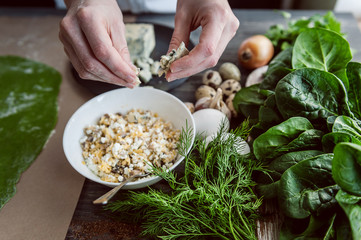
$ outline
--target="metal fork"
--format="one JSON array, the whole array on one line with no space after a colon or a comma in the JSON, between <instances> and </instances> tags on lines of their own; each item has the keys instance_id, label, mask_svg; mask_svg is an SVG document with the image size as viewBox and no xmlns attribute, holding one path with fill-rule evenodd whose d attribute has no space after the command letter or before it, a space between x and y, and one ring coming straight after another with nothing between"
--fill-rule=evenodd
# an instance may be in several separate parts
<instances>
[{"instance_id":1,"label":"metal fork","mask_svg":"<svg viewBox=\"0 0 361 240\"><path fill-rule=\"evenodd\" d=\"M144 174L135 174L126 179L117 186L112 189L97 199L93 201L93 204L107 204L110 199L127 183L131 181L136 178L143 177L144 177L150 174L148 173Z\"/></svg>"}]
</instances>

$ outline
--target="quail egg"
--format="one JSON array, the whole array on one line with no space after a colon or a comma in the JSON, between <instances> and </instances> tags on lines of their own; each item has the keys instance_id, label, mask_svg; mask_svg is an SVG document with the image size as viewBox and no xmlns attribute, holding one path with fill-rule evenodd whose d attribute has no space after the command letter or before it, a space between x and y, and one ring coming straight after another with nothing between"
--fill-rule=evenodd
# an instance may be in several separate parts
<instances>
[{"instance_id":1,"label":"quail egg","mask_svg":"<svg viewBox=\"0 0 361 240\"><path fill-rule=\"evenodd\" d=\"M222 129L226 132L228 132L230 127L230 123L226 115L220 111L215 109L210 108L206 108L197 111L193 114L193 118L195 122L196 128L196 133L200 135L201 137L205 138L212 135L217 133L222 125L223 123L224 128Z\"/></svg>"}]
</instances>

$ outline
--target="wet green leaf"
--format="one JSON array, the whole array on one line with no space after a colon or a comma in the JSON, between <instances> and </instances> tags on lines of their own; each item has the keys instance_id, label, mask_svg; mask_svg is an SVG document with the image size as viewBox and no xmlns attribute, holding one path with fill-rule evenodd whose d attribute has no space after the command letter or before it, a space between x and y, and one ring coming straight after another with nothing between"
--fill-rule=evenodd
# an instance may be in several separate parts
<instances>
[{"instance_id":1,"label":"wet green leaf","mask_svg":"<svg viewBox=\"0 0 361 240\"><path fill-rule=\"evenodd\" d=\"M23 172L25 171L41 152L56 124L58 111L57 98L61 81L61 75L54 69L44 64L30 60L15 56L0 56L0 164L0 210L15 193L17 191L15 186Z\"/></svg>"}]
</instances>

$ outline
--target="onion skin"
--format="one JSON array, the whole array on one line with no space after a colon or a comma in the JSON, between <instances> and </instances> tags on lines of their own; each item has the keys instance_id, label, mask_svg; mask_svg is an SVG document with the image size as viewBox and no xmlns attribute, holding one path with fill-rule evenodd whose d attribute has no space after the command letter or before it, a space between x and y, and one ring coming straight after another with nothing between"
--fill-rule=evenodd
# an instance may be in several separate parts
<instances>
[{"instance_id":1,"label":"onion skin","mask_svg":"<svg viewBox=\"0 0 361 240\"><path fill-rule=\"evenodd\" d=\"M241 66L251 70L262 66L267 65L272 58L274 54L274 47L272 43L266 36L262 35L255 35L248 38L243 41L240 46L238 52L238 60Z\"/></svg>"}]
</instances>

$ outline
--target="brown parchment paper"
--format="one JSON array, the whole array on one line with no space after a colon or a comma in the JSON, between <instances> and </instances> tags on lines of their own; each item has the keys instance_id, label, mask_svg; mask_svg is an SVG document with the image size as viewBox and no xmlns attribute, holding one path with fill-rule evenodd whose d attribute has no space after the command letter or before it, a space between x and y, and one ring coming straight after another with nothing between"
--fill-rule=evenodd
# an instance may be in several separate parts
<instances>
[{"instance_id":1,"label":"brown parchment paper","mask_svg":"<svg viewBox=\"0 0 361 240\"><path fill-rule=\"evenodd\" d=\"M17 193L0 211L0 239L4 240L25 239L64 239L82 188L84 178L74 170L67 161L63 152L62 143L63 131L68 120L75 110L94 95L78 84L73 78L69 62L63 50L63 46L58 39L58 33L59 23L62 18L60 14L35 14L16 15L9 12L9 15L5 14L0 15L0 55L16 55L25 57L48 64L58 70L63 77L58 100L59 108L58 120L55 131L42 152L30 167L22 175L17 187Z\"/></svg>"}]
</instances>

